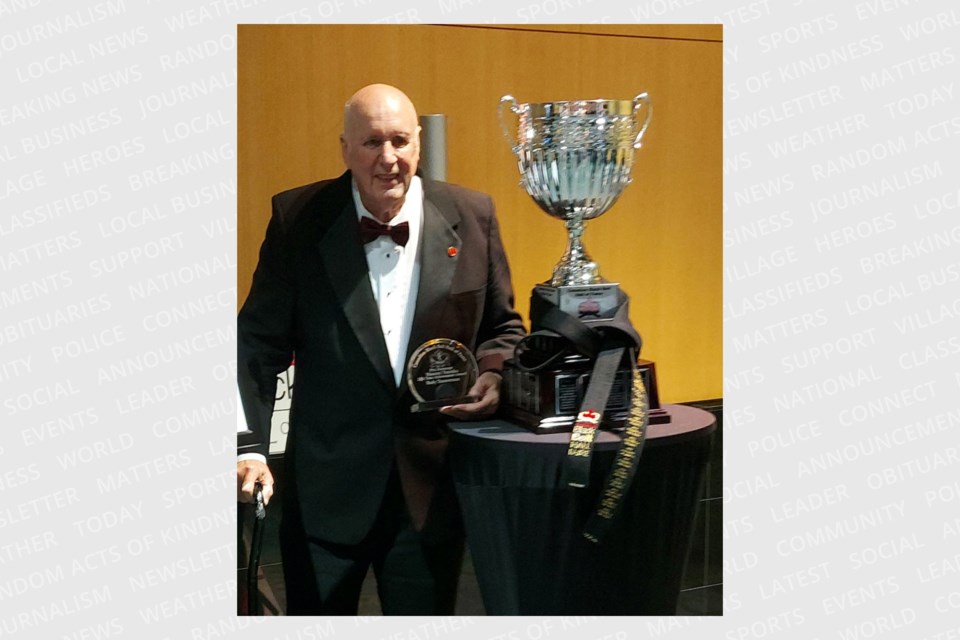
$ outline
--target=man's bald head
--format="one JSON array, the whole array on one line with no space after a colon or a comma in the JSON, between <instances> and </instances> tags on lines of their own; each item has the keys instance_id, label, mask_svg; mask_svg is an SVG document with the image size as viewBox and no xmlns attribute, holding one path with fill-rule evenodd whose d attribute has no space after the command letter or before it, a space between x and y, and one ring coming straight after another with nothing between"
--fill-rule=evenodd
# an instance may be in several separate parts
<instances>
[{"instance_id":1,"label":"man's bald head","mask_svg":"<svg viewBox=\"0 0 960 640\"><path fill-rule=\"evenodd\" d=\"M385 221L395 216L402 205L419 162L419 128L415 107L408 97L397 88L383 84L373 84L361 88L345 104L343 132L340 137L342 156L356 183L364 206L374 215Z\"/></svg>"},{"instance_id":2,"label":"man's bald head","mask_svg":"<svg viewBox=\"0 0 960 640\"><path fill-rule=\"evenodd\" d=\"M417 113L412 101L400 90L390 85L382 84L371 84L360 89L347 100L344 111L344 129L345 133L365 120L383 110L387 110L400 116L416 126L417 122Z\"/></svg>"}]
</instances>

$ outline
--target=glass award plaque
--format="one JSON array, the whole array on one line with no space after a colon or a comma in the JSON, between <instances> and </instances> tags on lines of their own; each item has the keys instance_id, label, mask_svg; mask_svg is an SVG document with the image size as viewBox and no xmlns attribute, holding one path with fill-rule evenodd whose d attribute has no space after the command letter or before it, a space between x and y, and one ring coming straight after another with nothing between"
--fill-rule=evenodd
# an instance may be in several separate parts
<instances>
[{"instance_id":1,"label":"glass award plaque","mask_svg":"<svg viewBox=\"0 0 960 640\"><path fill-rule=\"evenodd\" d=\"M411 407L412 412L432 411L450 405L473 402L476 400L467 394L478 378L478 365L474 356L466 346L456 340L445 338L436 338L428 341L418 347L412 354L407 366L407 380L410 390L418 402Z\"/></svg>"}]
</instances>

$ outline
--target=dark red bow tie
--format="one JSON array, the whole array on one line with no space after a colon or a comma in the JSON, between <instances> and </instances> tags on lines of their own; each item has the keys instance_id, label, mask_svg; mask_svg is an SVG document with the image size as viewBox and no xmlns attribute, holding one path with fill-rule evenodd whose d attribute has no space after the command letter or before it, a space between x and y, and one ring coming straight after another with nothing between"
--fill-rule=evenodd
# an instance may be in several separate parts
<instances>
[{"instance_id":1,"label":"dark red bow tie","mask_svg":"<svg viewBox=\"0 0 960 640\"><path fill-rule=\"evenodd\" d=\"M360 238L365 245L381 236L388 236L397 244L401 246L405 246L409 238L409 223L403 222L393 226L382 224L368 217L364 216L360 218Z\"/></svg>"}]
</instances>

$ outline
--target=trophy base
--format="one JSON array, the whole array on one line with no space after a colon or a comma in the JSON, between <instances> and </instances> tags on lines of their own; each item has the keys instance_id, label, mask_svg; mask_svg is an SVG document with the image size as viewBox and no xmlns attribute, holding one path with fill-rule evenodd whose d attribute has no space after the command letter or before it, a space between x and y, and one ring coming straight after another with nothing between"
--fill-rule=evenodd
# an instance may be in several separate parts
<instances>
[{"instance_id":1,"label":"trophy base","mask_svg":"<svg viewBox=\"0 0 960 640\"><path fill-rule=\"evenodd\" d=\"M553 368L533 373L520 370L511 359L505 363L501 393L504 399L503 410L506 416L535 433L541 434L571 431L588 385L593 362L577 354L566 357ZM616 373L600 428L617 431L625 428L631 404L631 366L621 366ZM660 407L657 390L654 363L646 360L638 360L638 369L648 394L648 419L650 424L670 423L670 415Z\"/></svg>"},{"instance_id":2,"label":"trophy base","mask_svg":"<svg viewBox=\"0 0 960 640\"><path fill-rule=\"evenodd\" d=\"M572 432L577 416L556 416L544 418L515 407L507 407L506 414L511 420L538 435L555 433ZM621 431L625 428L628 415L628 411L606 412L599 428L611 431Z\"/></svg>"},{"instance_id":3,"label":"trophy base","mask_svg":"<svg viewBox=\"0 0 960 640\"><path fill-rule=\"evenodd\" d=\"M412 405L410 409L412 413L418 413L423 412L436 411L444 407L458 404L475 403L477 399L471 396L460 396L462 397L440 399L429 401L420 402Z\"/></svg>"},{"instance_id":4,"label":"trophy base","mask_svg":"<svg viewBox=\"0 0 960 640\"><path fill-rule=\"evenodd\" d=\"M551 418L544 418L517 408L508 406L505 410L506 416L511 420L538 435L557 433L572 432L577 416L555 416ZM626 428L629 411L618 411L605 414L600 428L615 432L621 432ZM671 422L671 417L665 409L648 410L648 424L667 424Z\"/></svg>"}]
</instances>

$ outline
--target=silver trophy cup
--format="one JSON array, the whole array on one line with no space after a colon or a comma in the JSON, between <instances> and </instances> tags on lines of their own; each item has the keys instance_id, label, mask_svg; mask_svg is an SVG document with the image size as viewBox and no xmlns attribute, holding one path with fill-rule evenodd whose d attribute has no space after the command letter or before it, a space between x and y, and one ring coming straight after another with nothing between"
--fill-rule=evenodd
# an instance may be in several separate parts
<instances>
[{"instance_id":1,"label":"silver trophy cup","mask_svg":"<svg viewBox=\"0 0 960 640\"><path fill-rule=\"evenodd\" d=\"M635 149L639 149L653 111L647 93L641 93L632 100L589 100L520 104L510 95L502 96L499 105L499 116L502 129L518 160L521 184L543 211L566 222L569 240L565 254L554 270L550 285L554 287L597 284L603 282L598 267L587 254L581 239L585 221L604 214L616 201L625 187L630 183ZM505 120L505 106L520 118L515 136ZM644 113L642 123L638 115L641 109Z\"/></svg>"}]
</instances>

